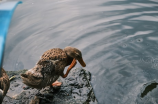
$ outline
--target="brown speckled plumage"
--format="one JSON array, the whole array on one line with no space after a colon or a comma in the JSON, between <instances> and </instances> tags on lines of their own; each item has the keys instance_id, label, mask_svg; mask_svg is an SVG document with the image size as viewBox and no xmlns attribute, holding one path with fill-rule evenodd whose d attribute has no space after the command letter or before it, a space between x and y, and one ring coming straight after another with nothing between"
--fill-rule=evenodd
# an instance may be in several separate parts
<instances>
[{"instance_id":1,"label":"brown speckled plumage","mask_svg":"<svg viewBox=\"0 0 158 104\"><path fill-rule=\"evenodd\" d=\"M71 69L76 65L76 61L73 59L82 59L82 55L80 51L78 49L71 47L67 47L63 49L57 48L50 49L43 53L43 54L40 59L35 66L35 67L29 70L24 74L21 75L21 79L22 78L24 83L29 86L40 89L52 84L54 82L58 79L59 76L61 76L65 78ZM64 68L69 65L71 66L67 71L66 75L64 75ZM85 66L85 64L83 61L83 66Z\"/></svg>"},{"instance_id":2,"label":"brown speckled plumage","mask_svg":"<svg viewBox=\"0 0 158 104\"><path fill-rule=\"evenodd\" d=\"M58 48L54 48L54 49L47 50L46 53L45 51L41 57L41 60L45 61L48 60L65 60L66 61L67 60L67 56L65 52L64 53L63 49Z\"/></svg>"},{"instance_id":3,"label":"brown speckled plumage","mask_svg":"<svg viewBox=\"0 0 158 104\"><path fill-rule=\"evenodd\" d=\"M4 95L0 96L0 104L2 102L1 99L2 101L7 92L10 86L10 83L9 78L4 69L2 68L1 67L2 72L1 70L2 77L0 77L0 88L3 92L3 94Z\"/></svg>"},{"instance_id":4,"label":"brown speckled plumage","mask_svg":"<svg viewBox=\"0 0 158 104\"><path fill-rule=\"evenodd\" d=\"M53 60L57 62L54 62L54 65L56 72L60 75L64 74L63 73L64 68L69 65L70 65L73 59L74 58L69 57L63 49L57 48L52 48L54 49L50 49L43 53L43 55L42 55L40 60L39 60L37 64L44 66L42 67L50 67L45 63L48 61ZM47 69L49 68L45 68Z\"/></svg>"}]
</instances>

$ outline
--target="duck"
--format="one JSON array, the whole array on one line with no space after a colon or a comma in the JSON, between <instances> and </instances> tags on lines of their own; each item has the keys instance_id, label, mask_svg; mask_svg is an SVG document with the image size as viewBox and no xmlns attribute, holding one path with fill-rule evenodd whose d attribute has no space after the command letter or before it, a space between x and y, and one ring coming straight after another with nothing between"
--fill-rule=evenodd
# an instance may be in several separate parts
<instances>
[{"instance_id":1,"label":"duck","mask_svg":"<svg viewBox=\"0 0 158 104\"><path fill-rule=\"evenodd\" d=\"M6 72L3 68L1 68L1 72L2 76L0 78L0 104L3 102L3 99L7 93L8 90L10 86L10 81L8 76Z\"/></svg>"},{"instance_id":2,"label":"duck","mask_svg":"<svg viewBox=\"0 0 158 104\"><path fill-rule=\"evenodd\" d=\"M40 59L33 68L32 68L28 70L23 74L21 74L21 78L22 78L24 84L26 84L26 85L37 89L41 89L46 87L47 86L61 86L62 83L57 81L57 80L59 77L60 76L64 78L66 78L71 70L77 63L77 60L81 65L82 67L86 67L86 65L82 57L82 54L80 50L76 48L69 46L68 46L63 49L57 48L50 49L44 52ZM66 66L68 66L69 64L69 66L65 74L64 75L64 70Z\"/></svg>"}]
</instances>

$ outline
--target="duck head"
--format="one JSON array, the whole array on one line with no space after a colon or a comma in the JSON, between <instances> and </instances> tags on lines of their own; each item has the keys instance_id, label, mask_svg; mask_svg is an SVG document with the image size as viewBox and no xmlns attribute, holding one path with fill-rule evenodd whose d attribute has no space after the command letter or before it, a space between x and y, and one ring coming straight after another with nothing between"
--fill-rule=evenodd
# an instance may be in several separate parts
<instances>
[{"instance_id":1,"label":"duck head","mask_svg":"<svg viewBox=\"0 0 158 104\"><path fill-rule=\"evenodd\" d=\"M79 61L79 62L84 68L86 66L85 62L83 60L81 51L76 48L68 46L64 48L65 53L66 52L68 56L73 58Z\"/></svg>"},{"instance_id":2,"label":"duck head","mask_svg":"<svg viewBox=\"0 0 158 104\"><path fill-rule=\"evenodd\" d=\"M36 65L31 69L30 69L23 74L21 74L21 77L23 81L23 83L29 86L33 87L40 84L40 83L42 79L43 78L41 73L42 69L42 66L40 65Z\"/></svg>"},{"instance_id":3,"label":"duck head","mask_svg":"<svg viewBox=\"0 0 158 104\"><path fill-rule=\"evenodd\" d=\"M50 72L50 71L53 67L53 63L50 61L44 61L40 60L32 69L30 69L23 74L21 74L21 77L23 81L23 83L31 87L35 88L40 89L46 86L45 83L46 85L46 81L47 83L50 76L51 76L53 72Z\"/></svg>"}]
</instances>

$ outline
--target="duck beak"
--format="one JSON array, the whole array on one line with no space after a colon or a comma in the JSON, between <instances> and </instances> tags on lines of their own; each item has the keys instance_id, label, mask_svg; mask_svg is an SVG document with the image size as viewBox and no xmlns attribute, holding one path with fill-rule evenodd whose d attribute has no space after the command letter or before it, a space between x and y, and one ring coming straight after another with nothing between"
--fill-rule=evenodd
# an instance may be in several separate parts
<instances>
[{"instance_id":1,"label":"duck beak","mask_svg":"<svg viewBox=\"0 0 158 104\"><path fill-rule=\"evenodd\" d=\"M27 78L29 77L25 74L21 74L21 77L23 78Z\"/></svg>"},{"instance_id":2,"label":"duck beak","mask_svg":"<svg viewBox=\"0 0 158 104\"><path fill-rule=\"evenodd\" d=\"M79 61L79 62L84 68L86 65L82 58L81 58L77 60Z\"/></svg>"}]
</instances>

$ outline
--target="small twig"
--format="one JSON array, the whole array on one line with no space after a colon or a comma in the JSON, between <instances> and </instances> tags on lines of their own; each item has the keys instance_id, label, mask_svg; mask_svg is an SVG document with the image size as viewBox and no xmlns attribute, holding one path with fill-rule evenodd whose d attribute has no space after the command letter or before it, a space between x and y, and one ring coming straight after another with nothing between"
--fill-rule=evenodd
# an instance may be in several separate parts
<instances>
[{"instance_id":1,"label":"small twig","mask_svg":"<svg viewBox=\"0 0 158 104\"><path fill-rule=\"evenodd\" d=\"M15 78L17 77L15 76L13 76L9 78L10 81Z\"/></svg>"}]
</instances>

